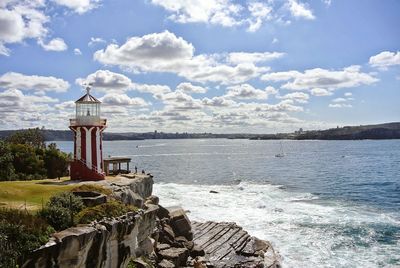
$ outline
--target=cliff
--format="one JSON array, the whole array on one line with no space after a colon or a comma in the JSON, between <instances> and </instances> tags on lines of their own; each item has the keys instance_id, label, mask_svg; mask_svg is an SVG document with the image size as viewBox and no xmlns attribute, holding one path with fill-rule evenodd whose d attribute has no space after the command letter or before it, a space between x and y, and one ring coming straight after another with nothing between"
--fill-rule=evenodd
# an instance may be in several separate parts
<instances>
[{"instance_id":1,"label":"cliff","mask_svg":"<svg viewBox=\"0 0 400 268\"><path fill-rule=\"evenodd\" d=\"M279 267L279 258L269 243L250 236L240 227L232 223L191 223L183 209L177 207L165 208L159 205L158 197L151 195L153 183L152 176L146 175L125 175L114 179L91 183L100 184L112 190L115 197L128 204L132 204L141 208L137 213L130 212L120 217L106 219L96 222L67 229L54 234L47 244L33 252L21 267L108 267L112 268L127 267L128 263L133 260L135 267Z\"/></svg>"}]
</instances>

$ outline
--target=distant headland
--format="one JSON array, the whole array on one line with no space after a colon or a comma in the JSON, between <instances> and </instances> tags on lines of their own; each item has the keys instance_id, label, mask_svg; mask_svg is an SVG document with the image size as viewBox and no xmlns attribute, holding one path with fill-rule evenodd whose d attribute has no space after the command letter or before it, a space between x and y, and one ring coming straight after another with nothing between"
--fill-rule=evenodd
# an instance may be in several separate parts
<instances>
[{"instance_id":1,"label":"distant headland","mask_svg":"<svg viewBox=\"0 0 400 268\"><path fill-rule=\"evenodd\" d=\"M371 125L347 126L334 128L323 130L300 130L290 133L262 134L237 133L225 134L203 133L189 133L185 132L181 133L178 132L174 133L160 132L156 131L152 132L128 132L122 133L104 132L104 140L136 140L159 139L203 139L214 138L237 139L266 140L288 139L293 140L352 140L375 139L400 139L400 122L387 123ZM46 141L71 141L73 138L70 130L52 130L41 128ZM0 139L4 139L19 130L2 130L0 133Z\"/></svg>"}]
</instances>

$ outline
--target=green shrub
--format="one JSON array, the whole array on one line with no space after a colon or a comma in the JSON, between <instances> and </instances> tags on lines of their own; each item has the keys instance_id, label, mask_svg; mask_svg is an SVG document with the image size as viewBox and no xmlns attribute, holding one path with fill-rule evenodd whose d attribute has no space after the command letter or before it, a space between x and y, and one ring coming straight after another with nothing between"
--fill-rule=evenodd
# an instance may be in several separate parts
<instances>
[{"instance_id":1,"label":"green shrub","mask_svg":"<svg viewBox=\"0 0 400 268\"><path fill-rule=\"evenodd\" d=\"M58 149L57 148L55 143L51 143L46 149L44 152L44 164L47 171L47 177L51 179L63 177L62 176L68 175L68 156L67 154L62 152Z\"/></svg>"},{"instance_id":2,"label":"green shrub","mask_svg":"<svg viewBox=\"0 0 400 268\"><path fill-rule=\"evenodd\" d=\"M23 211L15 209L8 209L0 208L0 267L15 267L21 264L23 259L33 250L38 248L47 242L50 236L55 230L42 219Z\"/></svg>"},{"instance_id":3,"label":"green shrub","mask_svg":"<svg viewBox=\"0 0 400 268\"><path fill-rule=\"evenodd\" d=\"M49 201L44 208L38 211L38 215L44 219L52 226L57 230L63 230L74 225L73 219L75 214L81 211L84 207L83 203L80 197L78 197L69 192L62 192L58 194L51 197Z\"/></svg>"},{"instance_id":4,"label":"green shrub","mask_svg":"<svg viewBox=\"0 0 400 268\"><path fill-rule=\"evenodd\" d=\"M83 184L71 189L71 192L96 192L109 196L112 194L112 190L102 187L104 186L93 184Z\"/></svg>"},{"instance_id":5,"label":"green shrub","mask_svg":"<svg viewBox=\"0 0 400 268\"><path fill-rule=\"evenodd\" d=\"M73 215L71 218L71 213L69 209L57 206L51 207L48 206L44 208L40 210L39 210L37 215L42 218L55 229L58 231L66 229L74 225L73 219Z\"/></svg>"},{"instance_id":6,"label":"green shrub","mask_svg":"<svg viewBox=\"0 0 400 268\"><path fill-rule=\"evenodd\" d=\"M116 200L112 200L108 202L97 206L92 207L88 207L83 210L77 214L76 218L78 223L89 223L95 220L100 220L104 218L117 217L132 211L135 212L139 209L130 205L126 205Z\"/></svg>"}]
</instances>

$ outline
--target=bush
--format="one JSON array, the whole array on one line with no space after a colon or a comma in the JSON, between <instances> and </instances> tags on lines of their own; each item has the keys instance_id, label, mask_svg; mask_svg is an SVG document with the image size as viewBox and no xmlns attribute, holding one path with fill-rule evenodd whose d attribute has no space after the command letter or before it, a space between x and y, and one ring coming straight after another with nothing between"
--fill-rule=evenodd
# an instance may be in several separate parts
<instances>
[{"instance_id":1,"label":"bush","mask_svg":"<svg viewBox=\"0 0 400 268\"><path fill-rule=\"evenodd\" d=\"M55 206L56 207L46 207L40 210L39 210L37 215L42 218L55 229L58 231L66 229L74 225L73 218L73 214L71 218L71 213L69 209Z\"/></svg>"},{"instance_id":2,"label":"bush","mask_svg":"<svg viewBox=\"0 0 400 268\"><path fill-rule=\"evenodd\" d=\"M46 149L44 152L44 165L47 171L47 177L51 179L58 178L68 175L68 156L67 154L62 152L58 149L57 148L55 143L51 143Z\"/></svg>"},{"instance_id":3,"label":"bush","mask_svg":"<svg viewBox=\"0 0 400 268\"><path fill-rule=\"evenodd\" d=\"M102 186L94 184L82 184L72 189L71 192L97 192L105 195L108 196L112 195L112 190L105 188Z\"/></svg>"},{"instance_id":4,"label":"bush","mask_svg":"<svg viewBox=\"0 0 400 268\"><path fill-rule=\"evenodd\" d=\"M74 225L73 219L75 214L81 211L84 207L83 203L80 197L78 197L69 192L63 192L51 197L49 201L44 208L38 211L38 216L44 219L52 226L57 230L63 230L70 227Z\"/></svg>"},{"instance_id":5,"label":"bush","mask_svg":"<svg viewBox=\"0 0 400 268\"><path fill-rule=\"evenodd\" d=\"M13 164L13 158L14 158L11 152L11 149L9 144L5 142L0 140L0 181L3 180L11 180L15 175L15 170Z\"/></svg>"},{"instance_id":6,"label":"bush","mask_svg":"<svg viewBox=\"0 0 400 268\"><path fill-rule=\"evenodd\" d=\"M100 220L104 218L108 218L121 216L129 212L135 212L139 209L130 205L126 205L120 202L121 201L112 200L108 202L97 206L91 207L86 208L77 214L76 218L78 223L86 224L91 222L95 220Z\"/></svg>"},{"instance_id":7,"label":"bush","mask_svg":"<svg viewBox=\"0 0 400 268\"><path fill-rule=\"evenodd\" d=\"M44 220L34 216L24 211L13 209L6 209L2 208L0 211L0 267L15 267L21 264L24 259L31 251L38 248L47 242L50 236L55 231Z\"/></svg>"}]
</instances>

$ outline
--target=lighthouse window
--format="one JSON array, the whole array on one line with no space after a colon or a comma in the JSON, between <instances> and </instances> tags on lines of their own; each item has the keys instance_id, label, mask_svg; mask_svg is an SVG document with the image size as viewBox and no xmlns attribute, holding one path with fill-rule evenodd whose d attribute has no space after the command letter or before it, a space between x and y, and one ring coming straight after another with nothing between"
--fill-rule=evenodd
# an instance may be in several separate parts
<instances>
[{"instance_id":1,"label":"lighthouse window","mask_svg":"<svg viewBox=\"0 0 400 268\"><path fill-rule=\"evenodd\" d=\"M82 116L99 116L100 110L99 104L95 103L91 104L85 103L78 103L76 107L76 115L81 117Z\"/></svg>"}]
</instances>

